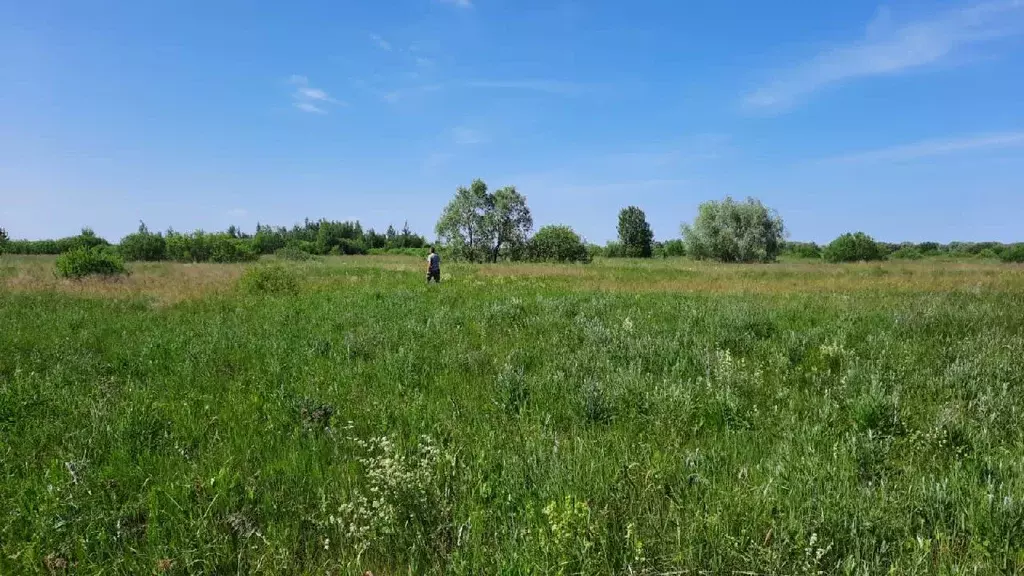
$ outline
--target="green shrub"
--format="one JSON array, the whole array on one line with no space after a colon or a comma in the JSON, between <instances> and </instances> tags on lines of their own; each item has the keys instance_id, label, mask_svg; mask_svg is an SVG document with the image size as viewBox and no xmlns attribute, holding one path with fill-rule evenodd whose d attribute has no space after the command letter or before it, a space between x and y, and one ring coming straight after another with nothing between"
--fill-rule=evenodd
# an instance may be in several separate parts
<instances>
[{"instance_id":1,"label":"green shrub","mask_svg":"<svg viewBox=\"0 0 1024 576\"><path fill-rule=\"evenodd\" d=\"M309 253L294 247L288 246L278 249L273 253L279 260L302 261L306 261L310 260L314 257Z\"/></svg>"},{"instance_id":2,"label":"green shrub","mask_svg":"<svg viewBox=\"0 0 1024 576\"><path fill-rule=\"evenodd\" d=\"M259 254L251 240L234 238L224 233L209 234L200 230L189 234L168 232L166 239L166 250L167 258L179 262L212 262L219 263L250 262L259 259Z\"/></svg>"},{"instance_id":3,"label":"green shrub","mask_svg":"<svg viewBox=\"0 0 1024 576\"><path fill-rule=\"evenodd\" d=\"M97 236L91 228L86 227L81 230L80 235L58 239L56 242L59 253L65 253L80 248L84 248L89 249L97 247L108 246L109 242L101 237Z\"/></svg>"},{"instance_id":4,"label":"green shrub","mask_svg":"<svg viewBox=\"0 0 1024 576\"><path fill-rule=\"evenodd\" d=\"M249 262L255 261L259 259L259 254L250 241L233 238L224 234L216 234L209 237L210 254L209 261L216 263L226 263Z\"/></svg>"},{"instance_id":5,"label":"green shrub","mask_svg":"<svg viewBox=\"0 0 1024 576\"><path fill-rule=\"evenodd\" d=\"M586 246L588 257L591 261L596 258L605 256L605 250L601 246L594 244L587 243Z\"/></svg>"},{"instance_id":6,"label":"green shrub","mask_svg":"<svg viewBox=\"0 0 1024 576\"><path fill-rule=\"evenodd\" d=\"M56 240L48 239L34 241L26 240L7 240L4 244L2 251L9 254L30 255L58 255L79 248L91 249L95 247L110 246L109 242L98 236L90 229L85 227L79 235L62 238Z\"/></svg>"},{"instance_id":7,"label":"green shrub","mask_svg":"<svg viewBox=\"0 0 1024 576\"><path fill-rule=\"evenodd\" d=\"M557 225L549 225L541 228L528 242L526 252L528 259L532 261L567 262L589 262L589 256L586 246L578 235L569 226Z\"/></svg>"},{"instance_id":8,"label":"green shrub","mask_svg":"<svg viewBox=\"0 0 1024 576\"><path fill-rule=\"evenodd\" d=\"M58 256L56 263L57 276L65 278L80 278L91 275L97 275L112 276L126 273L123 260L117 255L100 247L87 248L79 247Z\"/></svg>"},{"instance_id":9,"label":"green shrub","mask_svg":"<svg viewBox=\"0 0 1024 576\"><path fill-rule=\"evenodd\" d=\"M913 246L903 246L890 254L890 257L895 259L914 260L921 260L925 255L917 248ZM937 254L937 250L933 252Z\"/></svg>"},{"instance_id":10,"label":"green shrub","mask_svg":"<svg viewBox=\"0 0 1024 576\"><path fill-rule=\"evenodd\" d=\"M5 253L23 255L54 255L62 253L56 240L47 240L34 241L26 240L12 240L7 242L4 249Z\"/></svg>"},{"instance_id":11,"label":"green shrub","mask_svg":"<svg viewBox=\"0 0 1024 576\"><path fill-rule=\"evenodd\" d=\"M673 239L667 241L662 244L662 251L664 256L669 257L681 257L687 255L685 242L681 239Z\"/></svg>"},{"instance_id":12,"label":"green shrub","mask_svg":"<svg viewBox=\"0 0 1024 576\"><path fill-rule=\"evenodd\" d=\"M831 242L824 250L823 256L826 261L832 263L846 262L873 261L883 260L885 256L884 249L871 237L861 232L843 234Z\"/></svg>"},{"instance_id":13,"label":"green shrub","mask_svg":"<svg viewBox=\"0 0 1024 576\"><path fill-rule=\"evenodd\" d=\"M601 255L607 258L621 258L626 256L626 252L622 243L617 241L608 241L604 247L600 248L601 252Z\"/></svg>"},{"instance_id":14,"label":"green shrub","mask_svg":"<svg viewBox=\"0 0 1024 576\"><path fill-rule=\"evenodd\" d=\"M275 264L250 267L245 271L239 281L239 285L242 291L251 294L266 294L277 295L296 294L299 290L299 282L293 271L283 266Z\"/></svg>"},{"instance_id":15,"label":"green shrub","mask_svg":"<svg viewBox=\"0 0 1024 576\"><path fill-rule=\"evenodd\" d=\"M815 259L820 259L822 256L822 250L815 242L786 242L782 252L798 258Z\"/></svg>"},{"instance_id":16,"label":"green shrub","mask_svg":"<svg viewBox=\"0 0 1024 576\"><path fill-rule=\"evenodd\" d=\"M166 241L160 233L150 233L144 223L140 223L138 231L123 238L120 243L120 252L126 261L158 261L166 259Z\"/></svg>"},{"instance_id":17,"label":"green shrub","mask_svg":"<svg viewBox=\"0 0 1024 576\"><path fill-rule=\"evenodd\" d=\"M976 258L986 259L990 259L994 260L1000 258L1000 254L992 248L986 248L976 254Z\"/></svg>"},{"instance_id":18,"label":"green shrub","mask_svg":"<svg viewBox=\"0 0 1024 576\"><path fill-rule=\"evenodd\" d=\"M1003 262L1012 263L1024 263L1024 243L1018 243L1007 248L1000 254L1000 258Z\"/></svg>"},{"instance_id":19,"label":"green shrub","mask_svg":"<svg viewBox=\"0 0 1024 576\"><path fill-rule=\"evenodd\" d=\"M710 259L722 262L771 262L776 259L782 247L785 230L783 222L777 212L766 207L758 199L748 198L743 202L738 202L727 196L724 200L704 202L699 207L698 215L692 225L683 225L682 232L688 254L695 259Z\"/></svg>"}]
</instances>

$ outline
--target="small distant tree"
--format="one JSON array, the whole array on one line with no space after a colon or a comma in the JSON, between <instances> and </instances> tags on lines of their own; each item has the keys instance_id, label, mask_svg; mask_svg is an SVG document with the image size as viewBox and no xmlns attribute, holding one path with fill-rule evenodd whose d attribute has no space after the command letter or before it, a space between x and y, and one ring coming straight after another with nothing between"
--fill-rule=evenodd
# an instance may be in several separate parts
<instances>
[{"instance_id":1,"label":"small distant tree","mask_svg":"<svg viewBox=\"0 0 1024 576\"><path fill-rule=\"evenodd\" d=\"M7 232L4 228L0 227L0 253L3 253L5 245L9 242L9 237Z\"/></svg>"},{"instance_id":2,"label":"small distant tree","mask_svg":"<svg viewBox=\"0 0 1024 576\"><path fill-rule=\"evenodd\" d=\"M748 198L743 202L738 202L727 196L723 201L710 201L700 204L698 214L692 225L683 225L682 232L688 254L695 259L709 259L724 262L771 262L776 259L783 246L785 230L781 217L773 210L767 208L758 199Z\"/></svg>"},{"instance_id":3,"label":"small distant tree","mask_svg":"<svg viewBox=\"0 0 1024 576\"><path fill-rule=\"evenodd\" d=\"M630 206L620 211L617 230L619 241L622 246L624 256L632 258L649 258L652 254L653 233L643 210L635 206Z\"/></svg>"},{"instance_id":4,"label":"small distant tree","mask_svg":"<svg viewBox=\"0 0 1024 576\"><path fill-rule=\"evenodd\" d=\"M590 262L590 257L587 247L580 237L571 227L562 225L549 225L541 228L529 241L527 251L528 259L534 261L561 262Z\"/></svg>"},{"instance_id":5,"label":"small distant tree","mask_svg":"<svg viewBox=\"0 0 1024 576\"><path fill-rule=\"evenodd\" d=\"M886 254L885 249L870 236L862 232L843 234L831 242L823 251L823 258L828 262L834 263L845 262L872 261L884 260Z\"/></svg>"},{"instance_id":6,"label":"small distant tree","mask_svg":"<svg viewBox=\"0 0 1024 576\"><path fill-rule=\"evenodd\" d=\"M404 224L398 240L400 248L423 248L426 244L425 238L413 232L412 232L407 221Z\"/></svg>"}]
</instances>

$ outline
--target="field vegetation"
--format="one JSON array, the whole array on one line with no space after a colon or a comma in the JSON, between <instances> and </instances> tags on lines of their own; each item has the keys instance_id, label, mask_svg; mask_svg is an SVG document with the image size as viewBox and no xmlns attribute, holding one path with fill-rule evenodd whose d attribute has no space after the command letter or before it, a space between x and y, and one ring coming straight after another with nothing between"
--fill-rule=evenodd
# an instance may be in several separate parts
<instances>
[{"instance_id":1,"label":"field vegetation","mask_svg":"<svg viewBox=\"0 0 1024 576\"><path fill-rule=\"evenodd\" d=\"M677 238L657 241L641 207L628 206L619 214L617 240L595 247L566 225L534 226L525 198L511 185L491 192L481 180L459 188L435 228L443 258L441 286L423 283L427 240L405 227L380 234L357 223L311 219L290 228L258 225L255 232L152 232L144 225L115 245L88 230L61 240L13 240L0 228L0 536L0 574L515 574L1015 574L1024 569L1024 314L1024 245L951 243L885 244L862 233L843 234L827 246L787 240L781 216L754 199L707 202Z\"/></svg>"},{"instance_id":2,"label":"field vegetation","mask_svg":"<svg viewBox=\"0 0 1024 576\"><path fill-rule=\"evenodd\" d=\"M1024 568L1024 435L1021 428L1024 339L1024 269L1007 264L929 260L833 265L796 259L771 266L718 264L680 259L598 260L590 264L446 265L442 286L424 286L421 260L403 256L330 257L302 262L272 258L257 264L136 262L122 278L57 279L52 257L3 256L0 266L0 506L0 573L453 573L898 573L1014 573Z\"/></svg>"}]
</instances>

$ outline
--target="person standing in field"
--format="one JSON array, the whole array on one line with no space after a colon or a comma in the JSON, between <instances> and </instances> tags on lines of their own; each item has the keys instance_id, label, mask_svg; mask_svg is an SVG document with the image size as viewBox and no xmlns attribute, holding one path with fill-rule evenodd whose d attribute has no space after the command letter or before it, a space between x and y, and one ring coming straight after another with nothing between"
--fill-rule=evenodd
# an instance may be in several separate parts
<instances>
[{"instance_id":1,"label":"person standing in field","mask_svg":"<svg viewBox=\"0 0 1024 576\"><path fill-rule=\"evenodd\" d=\"M432 245L430 248L430 252L427 258L428 267L427 274L427 283L429 284L432 280L438 283L441 281L440 266L440 256L436 253L435 249Z\"/></svg>"}]
</instances>

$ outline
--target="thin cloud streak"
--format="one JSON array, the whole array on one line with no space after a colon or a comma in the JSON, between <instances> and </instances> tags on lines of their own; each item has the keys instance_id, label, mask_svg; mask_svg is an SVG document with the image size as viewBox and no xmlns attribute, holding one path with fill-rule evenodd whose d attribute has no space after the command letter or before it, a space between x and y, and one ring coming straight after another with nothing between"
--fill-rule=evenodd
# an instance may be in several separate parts
<instances>
[{"instance_id":1,"label":"thin cloud streak","mask_svg":"<svg viewBox=\"0 0 1024 576\"><path fill-rule=\"evenodd\" d=\"M1004 133L986 134L955 138L926 140L922 142L839 156L822 160L823 163L839 163L843 164L889 162L903 162L972 151L1017 148L1024 148L1024 132L1008 132Z\"/></svg>"},{"instance_id":2,"label":"thin cloud streak","mask_svg":"<svg viewBox=\"0 0 1024 576\"><path fill-rule=\"evenodd\" d=\"M882 8L866 28L864 40L822 52L810 60L777 73L778 79L748 94L742 102L747 109L785 111L813 93L829 86L860 78L896 74L941 62L967 47L1024 33L1024 0L992 0L946 12L931 18L893 27L889 10Z\"/></svg>"},{"instance_id":3,"label":"thin cloud streak","mask_svg":"<svg viewBox=\"0 0 1024 576\"><path fill-rule=\"evenodd\" d=\"M295 102L294 105L299 110L310 113L323 114L327 114L326 110L323 109L311 103L307 102Z\"/></svg>"},{"instance_id":4,"label":"thin cloud streak","mask_svg":"<svg viewBox=\"0 0 1024 576\"><path fill-rule=\"evenodd\" d=\"M309 86L308 78L301 75L294 75L289 78L289 83L296 86L295 90L292 94L293 106L298 110L309 113L322 114L327 114L327 110L323 106L324 104L345 105L345 103L337 100L332 97L325 91L321 89Z\"/></svg>"},{"instance_id":5,"label":"thin cloud streak","mask_svg":"<svg viewBox=\"0 0 1024 576\"><path fill-rule=\"evenodd\" d=\"M585 87L579 84L565 81L533 79L525 80L472 80L465 82L467 86L475 88L533 91L564 95L570 95L582 92Z\"/></svg>"},{"instance_id":6,"label":"thin cloud streak","mask_svg":"<svg viewBox=\"0 0 1024 576\"><path fill-rule=\"evenodd\" d=\"M473 5L471 0L440 0L441 3L453 5L462 8L471 8Z\"/></svg>"}]
</instances>

